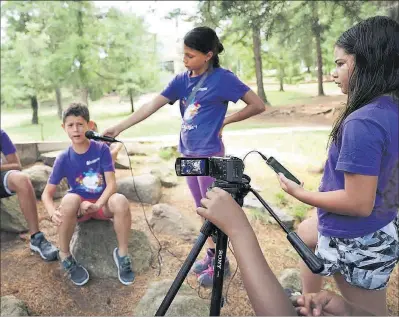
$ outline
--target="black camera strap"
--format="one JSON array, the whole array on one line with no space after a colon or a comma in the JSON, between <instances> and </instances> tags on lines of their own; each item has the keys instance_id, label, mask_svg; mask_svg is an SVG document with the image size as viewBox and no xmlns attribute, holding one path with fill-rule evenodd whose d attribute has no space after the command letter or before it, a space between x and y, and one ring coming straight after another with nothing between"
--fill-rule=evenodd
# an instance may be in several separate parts
<instances>
[{"instance_id":1,"label":"black camera strap","mask_svg":"<svg viewBox=\"0 0 399 317\"><path fill-rule=\"evenodd\" d=\"M212 73L213 69L214 68L210 65L208 69L202 77L195 86L189 96L186 101L186 105L189 106L193 101L197 92L202 86L207 77Z\"/></svg>"}]
</instances>

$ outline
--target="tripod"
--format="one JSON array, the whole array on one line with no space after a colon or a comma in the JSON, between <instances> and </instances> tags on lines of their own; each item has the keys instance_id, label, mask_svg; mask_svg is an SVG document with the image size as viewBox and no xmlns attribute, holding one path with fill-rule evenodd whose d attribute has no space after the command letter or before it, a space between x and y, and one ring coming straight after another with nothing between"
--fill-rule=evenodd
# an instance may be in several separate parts
<instances>
[{"instance_id":1,"label":"tripod","mask_svg":"<svg viewBox=\"0 0 399 317\"><path fill-rule=\"evenodd\" d=\"M219 316L222 305L222 294L224 273L224 269L228 240L228 236L210 222L206 220L201 229L200 234L167 293L156 313L155 316L164 316L185 279L208 237L212 235L216 237L216 243L213 284L210 309L210 316ZM315 274L320 273L323 269L323 264L298 236L295 232L290 232L274 212L261 197L250 185L250 178L244 174L241 183L230 183L225 181L217 180L209 188L218 187L230 193L237 203L242 207L244 198L250 190L254 194L287 234L287 238L310 269Z\"/></svg>"}]
</instances>

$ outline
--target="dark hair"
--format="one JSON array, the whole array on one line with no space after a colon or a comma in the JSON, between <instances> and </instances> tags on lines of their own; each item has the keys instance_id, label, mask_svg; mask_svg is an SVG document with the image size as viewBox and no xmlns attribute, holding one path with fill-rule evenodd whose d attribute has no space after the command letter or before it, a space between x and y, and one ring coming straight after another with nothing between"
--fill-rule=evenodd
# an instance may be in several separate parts
<instances>
[{"instance_id":1,"label":"dark hair","mask_svg":"<svg viewBox=\"0 0 399 317\"><path fill-rule=\"evenodd\" d=\"M335 45L341 48L348 54L354 56L354 69L349 79L347 105L336 121L331 132L329 141L337 142L341 132L341 126L344 120L353 112L364 106L377 97L386 94L390 94L395 98L399 98L399 24L394 20L388 17L380 16L376 16L365 20L352 27L346 31L340 36Z\"/></svg>"},{"instance_id":2,"label":"dark hair","mask_svg":"<svg viewBox=\"0 0 399 317\"><path fill-rule=\"evenodd\" d=\"M78 102L74 102L69 105L67 109L63 112L63 116L62 117L63 123L65 123L67 117L70 116L80 116L84 118L86 122L89 122L90 120L90 116L89 111L87 106L82 103Z\"/></svg>"},{"instance_id":3,"label":"dark hair","mask_svg":"<svg viewBox=\"0 0 399 317\"><path fill-rule=\"evenodd\" d=\"M199 51L205 54L211 51L213 54L212 60L213 62L213 67L216 68L220 67L219 58L218 54L224 51L224 48L219 39L215 31L208 27L196 27L187 33L184 38L184 44L188 47Z\"/></svg>"}]
</instances>

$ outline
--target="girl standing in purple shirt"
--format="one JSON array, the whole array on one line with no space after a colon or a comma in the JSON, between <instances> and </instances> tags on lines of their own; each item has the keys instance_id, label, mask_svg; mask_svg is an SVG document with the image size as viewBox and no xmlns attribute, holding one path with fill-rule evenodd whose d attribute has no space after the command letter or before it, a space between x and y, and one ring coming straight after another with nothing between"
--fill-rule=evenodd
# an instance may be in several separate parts
<instances>
[{"instance_id":1,"label":"girl standing in purple shirt","mask_svg":"<svg viewBox=\"0 0 399 317\"><path fill-rule=\"evenodd\" d=\"M103 134L114 137L123 131L147 118L168 103L174 104L178 99L182 118L182 124L180 133L179 150L184 156L207 157L224 155L224 148L221 136L221 131L225 125L240 121L265 111L265 106L261 99L231 72L220 67L218 54L224 50L214 30L207 27L197 27L187 33L184 39L184 64L188 71L176 76L169 84L163 92L128 118L115 126L105 130ZM205 286L211 286L213 279L213 263L215 246L211 238L208 239L209 248L204 259L195 263L193 270L198 276L199 282ZM187 177L187 182L197 207L199 207L201 198L205 196L207 189L212 183L214 178L205 176L194 177ZM240 98L247 104L245 108L226 117L228 101L237 102ZM198 88L196 92L192 94L193 88Z\"/></svg>"},{"instance_id":2,"label":"girl standing in purple shirt","mask_svg":"<svg viewBox=\"0 0 399 317\"><path fill-rule=\"evenodd\" d=\"M325 269L321 275L333 276L343 296L349 301L377 315L387 315L386 300L386 286L399 255L398 233L395 219L398 214L399 199L398 170L398 157L399 43L399 23L387 17L374 17L361 22L343 33L336 43L334 55L336 67L333 77L343 93L348 95L347 106L339 117L330 135L330 144L323 177L318 192L310 192L281 175L279 179L282 189L304 203L317 207L319 216L305 220L299 227L298 233L308 246L316 249L316 254L324 261ZM321 290L322 276L314 275L303 263L301 268L303 287L303 293L315 293Z\"/></svg>"}]
</instances>

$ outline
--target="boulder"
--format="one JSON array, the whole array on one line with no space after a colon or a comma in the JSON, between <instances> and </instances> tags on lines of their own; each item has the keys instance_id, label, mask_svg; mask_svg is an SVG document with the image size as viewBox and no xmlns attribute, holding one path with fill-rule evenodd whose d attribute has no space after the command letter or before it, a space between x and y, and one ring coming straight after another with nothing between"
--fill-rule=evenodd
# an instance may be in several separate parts
<instances>
[{"instance_id":1,"label":"boulder","mask_svg":"<svg viewBox=\"0 0 399 317\"><path fill-rule=\"evenodd\" d=\"M199 233L199 229L197 229L194 223L192 223L190 219L182 214L175 208L167 204L158 204L153 207L152 212L152 216L149 221L149 223L153 230L158 233L167 234L175 236L180 237L185 241L194 242Z\"/></svg>"},{"instance_id":2,"label":"boulder","mask_svg":"<svg viewBox=\"0 0 399 317\"><path fill-rule=\"evenodd\" d=\"M23 214L20 208L17 196L12 196L7 198L2 198L0 201L0 214L1 218L0 223L0 229L3 231L18 233L24 232L28 231L28 226Z\"/></svg>"},{"instance_id":3,"label":"boulder","mask_svg":"<svg viewBox=\"0 0 399 317\"><path fill-rule=\"evenodd\" d=\"M113 251L118 245L112 221L90 220L78 224L71 241L71 252L77 261L85 267L89 271L90 275L100 278L106 278L113 277L117 278L117 269L113 257ZM137 274L144 272L149 268L152 260L152 249L148 238L144 232L135 230L131 230L128 246L134 272Z\"/></svg>"},{"instance_id":4,"label":"boulder","mask_svg":"<svg viewBox=\"0 0 399 317\"><path fill-rule=\"evenodd\" d=\"M46 185L49 177L52 171L51 167L44 165L35 165L27 169L24 169L23 172L27 174L30 178L35 192L36 198L40 199ZM54 196L54 199L62 198L67 192L69 186L66 179L64 178L57 187L56 192Z\"/></svg>"},{"instance_id":5,"label":"boulder","mask_svg":"<svg viewBox=\"0 0 399 317\"><path fill-rule=\"evenodd\" d=\"M182 284L178 293L165 314L167 316L209 316L209 301L199 297L196 290L189 287L185 284ZM153 316L156 312L161 304L167 292L172 284L173 280L163 280L150 284L145 294L137 305L134 312L134 316Z\"/></svg>"},{"instance_id":6,"label":"boulder","mask_svg":"<svg viewBox=\"0 0 399 317\"><path fill-rule=\"evenodd\" d=\"M27 307L24 302L11 295L6 295L8 296L2 296L1 299L1 316L29 316L28 308Z\"/></svg>"},{"instance_id":7,"label":"boulder","mask_svg":"<svg viewBox=\"0 0 399 317\"><path fill-rule=\"evenodd\" d=\"M124 195L127 199L139 202L140 201L144 203L150 204L154 204L158 203L162 195L162 191L161 184L160 180L156 177L150 174L145 174L140 176L128 177L117 179L117 192Z\"/></svg>"}]
</instances>

